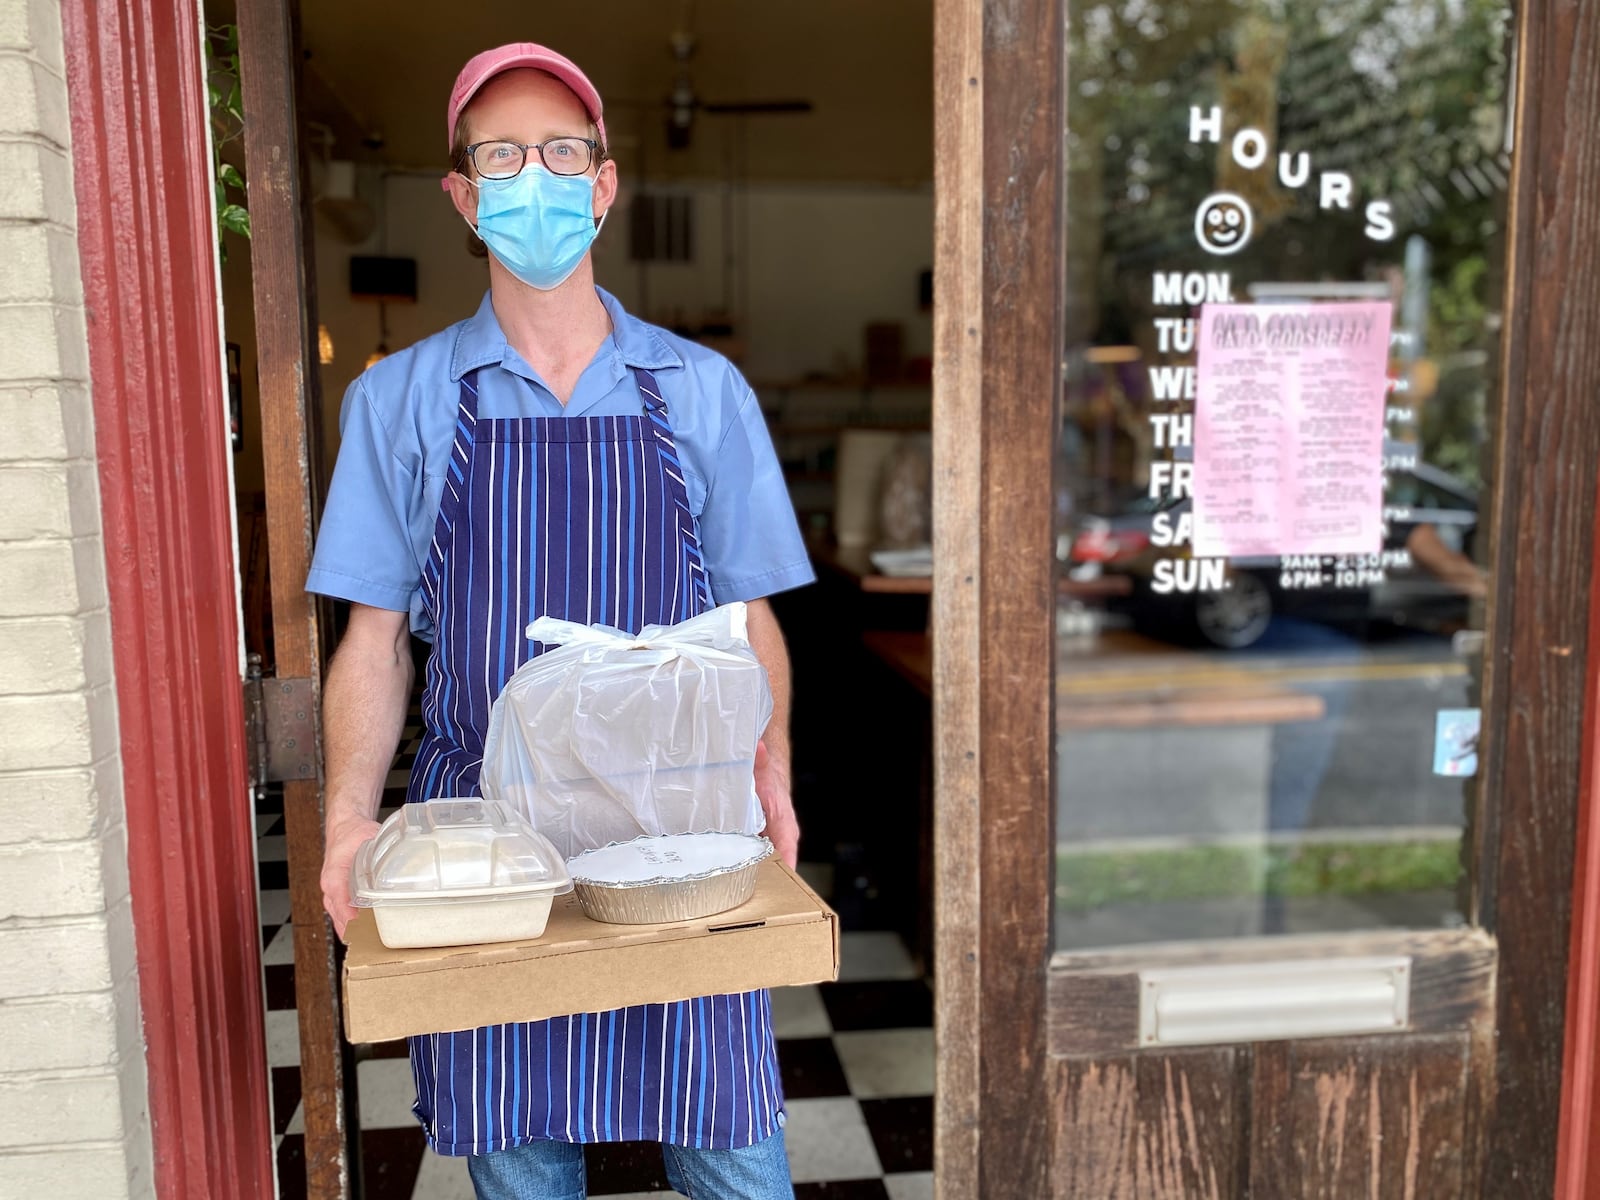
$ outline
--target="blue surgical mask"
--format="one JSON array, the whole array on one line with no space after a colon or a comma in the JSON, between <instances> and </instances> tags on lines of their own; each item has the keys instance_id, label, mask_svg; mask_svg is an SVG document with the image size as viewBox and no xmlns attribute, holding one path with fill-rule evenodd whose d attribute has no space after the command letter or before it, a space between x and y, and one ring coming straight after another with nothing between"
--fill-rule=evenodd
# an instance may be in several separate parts
<instances>
[{"instance_id":1,"label":"blue surgical mask","mask_svg":"<svg viewBox=\"0 0 1600 1200\"><path fill-rule=\"evenodd\" d=\"M476 231L497 259L518 279L539 290L553 290L572 275L600 231L593 216L593 178L587 175L563 176L530 166L508 180L469 179L479 190Z\"/></svg>"}]
</instances>

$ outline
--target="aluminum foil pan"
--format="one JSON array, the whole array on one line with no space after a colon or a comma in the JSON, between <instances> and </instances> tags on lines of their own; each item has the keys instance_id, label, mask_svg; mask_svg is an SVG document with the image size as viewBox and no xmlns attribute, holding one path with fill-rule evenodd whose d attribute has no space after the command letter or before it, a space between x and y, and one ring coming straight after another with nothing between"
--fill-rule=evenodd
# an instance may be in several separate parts
<instances>
[{"instance_id":1,"label":"aluminum foil pan","mask_svg":"<svg viewBox=\"0 0 1600 1200\"><path fill-rule=\"evenodd\" d=\"M655 837L647 836L581 854L568 862L576 896L586 916L595 921L617 924L652 924L694 920L736 908L749 900L754 891L759 864L773 853L772 843L764 837L736 834L690 834ZM676 874L667 861L661 874L621 881L595 878L594 867L607 856L635 851L670 860L673 846L696 846L708 839L721 839L713 857L727 860L717 865Z\"/></svg>"}]
</instances>

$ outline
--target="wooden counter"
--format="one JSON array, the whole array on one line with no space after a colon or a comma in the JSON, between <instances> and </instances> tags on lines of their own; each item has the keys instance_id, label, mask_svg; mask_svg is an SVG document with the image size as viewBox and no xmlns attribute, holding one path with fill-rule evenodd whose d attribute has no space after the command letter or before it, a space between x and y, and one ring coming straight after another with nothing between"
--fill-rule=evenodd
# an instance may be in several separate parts
<instances>
[{"instance_id":1,"label":"wooden counter","mask_svg":"<svg viewBox=\"0 0 1600 1200\"><path fill-rule=\"evenodd\" d=\"M828 544L811 546L810 551L813 562L820 572L826 572L842 579L866 593L914 595L930 595L933 588L930 576L903 576L882 574L872 563L870 550L865 547L841 547ZM1091 599L1128 595L1131 590L1131 581L1127 576L1111 575L1088 581L1075 580L1062 575L1058 580L1058 594L1068 598Z\"/></svg>"},{"instance_id":2,"label":"wooden counter","mask_svg":"<svg viewBox=\"0 0 1600 1200\"><path fill-rule=\"evenodd\" d=\"M1288 687L1244 682L1239 683L1186 685L1178 683L1132 690L1121 689L1057 691L1057 730L1126 729L1171 726L1215 726L1294 723L1320 720L1326 710L1322 697ZM927 634L904 631L868 631L861 636L866 649L924 696L931 699L932 661L931 645Z\"/></svg>"}]
</instances>

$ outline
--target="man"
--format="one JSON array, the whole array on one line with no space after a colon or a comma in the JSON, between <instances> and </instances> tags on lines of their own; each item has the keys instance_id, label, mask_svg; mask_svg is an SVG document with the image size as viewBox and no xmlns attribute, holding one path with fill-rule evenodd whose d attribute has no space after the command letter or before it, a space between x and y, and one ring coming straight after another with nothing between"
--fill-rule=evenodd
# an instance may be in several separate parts
<instances>
[{"instance_id":1,"label":"man","mask_svg":"<svg viewBox=\"0 0 1600 1200\"><path fill-rule=\"evenodd\" d=\"M736 370L720 356L633 318L594 284L589 248L617 195L617 165L607 157L601 97L568 59L533 44L488 50L463 67L447 106L453 168L442 187L489 248L490 289L476 315L376 364L349 387L341 418L342 444L307 589L352 601L350 625L329 670L324 693L327 774L325 905L341 937L350 918L349 871L356 848L376 831L375 817L412 688L410 633L431 641L422 702L423 733L407 796L412 801L476 794L489 707L530 649L522 630L538 614L628 628L676 622L719 602L748 601L750 640L772 681L776 710L757 757L756 786L776 848L793 865L799 836L788 788L788 657L766 596L813 579L758 403ZM767 994L751 993L411 1039L418 1117L436 1151L466 1156L477 1193L488 1200L584 1196L583 1141L661 1140L670 1183L688 1196L791 1197L782 1133L783 1109Z\"/></svg>"}]
</instances>

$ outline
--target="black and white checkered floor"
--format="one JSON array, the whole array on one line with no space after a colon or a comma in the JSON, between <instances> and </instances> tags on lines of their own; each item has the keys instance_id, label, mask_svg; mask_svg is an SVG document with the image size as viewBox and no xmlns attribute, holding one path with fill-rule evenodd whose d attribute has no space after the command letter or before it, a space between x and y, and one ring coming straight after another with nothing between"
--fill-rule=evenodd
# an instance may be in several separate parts
<instances>
[{"instance_id":1,"label":"black and white checkered floor","mask_svg":"<svg viewBox=\"0 0 1600 1200\"><path fill-rule=\"evenodd\" d=\"M842 937L841 979L837 984L775 991L773 1006L788 1109L786 1136L797 1200L932 1200L932 993L895 933L846 931ZM281 1198L287 1200L305 1195L298 1040L289 898L281 806L270 791L256 801L268 1049ZM471 1200L473 1193L462 1161L429 1153L410 1109L413 1088L404 1042L363 1047L357 1067L365 1200ZM666 1186L658 1146L626 1143L588 1147L590 1195L627 1198L672 1194ZM402 801L407 754L400 757L385 802ZM829 872L801 869L825 895Z\"/></svg>"}]
</instances>

